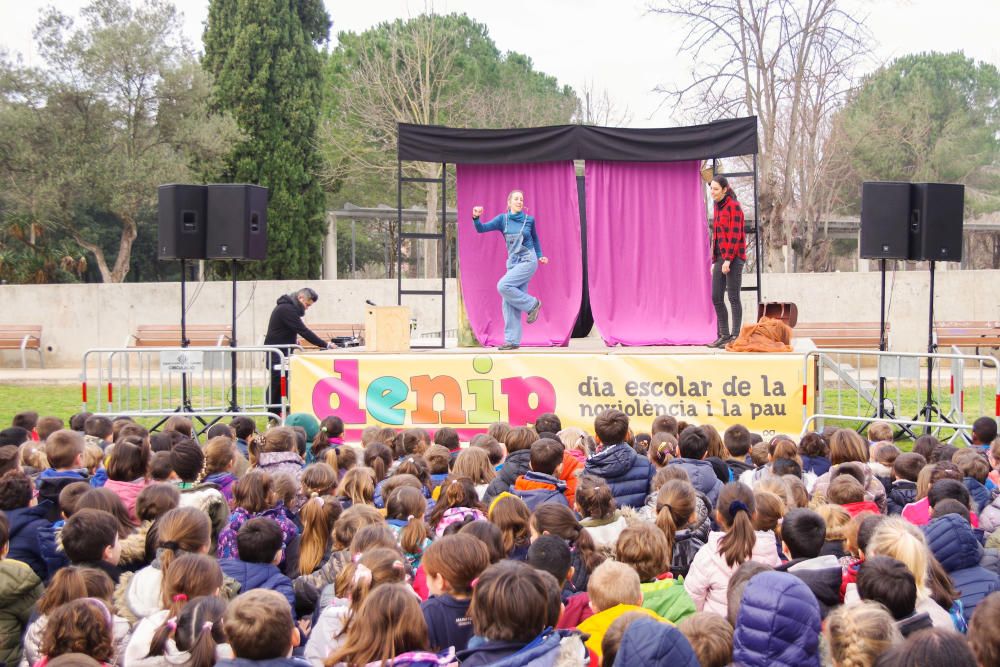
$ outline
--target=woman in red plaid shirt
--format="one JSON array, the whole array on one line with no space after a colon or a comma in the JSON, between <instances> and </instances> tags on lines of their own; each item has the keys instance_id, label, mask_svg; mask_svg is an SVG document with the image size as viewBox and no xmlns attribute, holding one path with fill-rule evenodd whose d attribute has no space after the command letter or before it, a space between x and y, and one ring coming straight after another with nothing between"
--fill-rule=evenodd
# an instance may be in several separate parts
<instances>
[{"instance_id":1,"label":"woman in red plaid shirt","mask_svg":"<svg viewBox=\"0 0 1000 667\"><path fill-rule=\"evenodd\" d=\"M742 271L746 258L746 242L744 230L744 213L725 177L718 176L711 182L710 190L714 205L712 241L712 298L717 316L718 339L709 346L722 348L739 334L742 320L741 291ZM732 330L729 326L729 319L725 304L727 294L732 312Z\"/></svg>"}]
</instances>

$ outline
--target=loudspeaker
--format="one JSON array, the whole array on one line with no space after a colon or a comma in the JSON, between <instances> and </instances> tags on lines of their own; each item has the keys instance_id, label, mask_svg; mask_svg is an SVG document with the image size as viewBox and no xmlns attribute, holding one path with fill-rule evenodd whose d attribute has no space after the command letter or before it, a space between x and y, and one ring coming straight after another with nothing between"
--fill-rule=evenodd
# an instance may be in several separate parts
<instances>
[{"instance_id":1,"label":"loudspeaker","mask_svg":"<svg viewBox=\"0 0 1000 667\"><path fill-rule=\"evenodd\" d=\"M267 218L268 188L247 184L209 184L207 199L207 212L210 223L206 239L206 254L208 259L229 259L262 260L266 258L267 242L266 222Z\"/></svg>"},{"instance_id":2,"label":"loudspeaker","mask_svg":"<svg viewBox=\"0 0 1000 667\"><path fill-rule=\"evenodd\" d=\"M961 261L963 249L964 186L959 184L876 182L864 182L862 188L862 205L859 249L861 258L884 259L903 259L911 261Z\"/></svg>"},{"instance_id":3,"label":"loudspeaker","mask_svg":"<svg viewBox=\"0 0 1000 667\"><path fill-rule=\"evenodd\" d=\"M935 183L912 183L911 200L913 208L910 224L910 254L909 259L919 261L961 261L963 252L964 185Z\"/></svg>"},{"instance_id":4,"label":"loudspeaker","mask_svg":"<svg viewBox=\"0 0 1000 667\"><path fill-rule=\"evenodd\" d=\"M905 259L909 258L911 206L911 184L896 182L865 182L862 186L862 201L860 231L860 257L874 259Z\"/></svg>"},{"instance_id":5,"label":"loudspeaker","mask_svg":"<svg viewBox=\"0 0 1000 667\"><path fill-rule=\"evenodd\" d=\"M205 185L168 184L159 186L158 191L158 258L162 260L183 259L206 259L206 212L207 190Z\"/></svg>"}]
</instances>

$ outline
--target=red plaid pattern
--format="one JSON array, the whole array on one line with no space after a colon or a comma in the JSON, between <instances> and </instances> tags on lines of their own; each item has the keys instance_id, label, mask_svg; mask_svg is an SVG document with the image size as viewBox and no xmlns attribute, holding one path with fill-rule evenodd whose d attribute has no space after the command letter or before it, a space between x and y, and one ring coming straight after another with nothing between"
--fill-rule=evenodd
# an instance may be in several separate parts
<instances>
[{"instance_id":1,"label":"red plaid pattern","mask_svg":"<svg viewBox=\"0 0 1000 667\"><path fill-rule=\"evenodd\" d=\"M713 262L720 258L726 261L732 261L738 259L746 261L745 219L742 209L738 201L732 195L727 195L722 201L715 204L714 208L712 246L712 258Z\"/></svg>"}]
</instances>

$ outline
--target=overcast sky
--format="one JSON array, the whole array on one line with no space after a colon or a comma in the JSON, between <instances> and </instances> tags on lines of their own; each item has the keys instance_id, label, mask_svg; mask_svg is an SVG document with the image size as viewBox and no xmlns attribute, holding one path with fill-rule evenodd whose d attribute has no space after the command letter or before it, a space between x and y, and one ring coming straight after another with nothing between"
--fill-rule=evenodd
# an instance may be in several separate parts
<instances>
[{"instance_id":1,"label":"overcast sky","mask_svg":"<svg viewBox=\"0 0 1000 667\"><path fill-rule=\"evenodd\" d=\"M632 127L668 126L678 124L653 90L657 84L686 81L692 65L690 58L676 51L682 35L679 25L664 17L647 13L648 1L632 0L444 0L428 3L421 0L324 0L333 21L333 45L337 31L360 32L382 21L415 16L431 6L436 13L464 12L486 25L501 51L515 50L532 58L536 68L579 90L589 82L596 91L607 90L619 109L629 109ZM1000 66L1000 41L996 37L1000 19L1000 3L996 0L842 0L860 16L867 15L867 24L877 40L875 58L871 66L904 54L923 51L964 51L968 56ZM0 43L6 50L22 54L27 61L36 60L31 35L40 7L51 3L34 0L0 0ZM202 27L207 15L208 0L173 0L185 17L185 31L195 48L200 49ZM59 0L53 3L71 15L88 2L84 0Z\"/></svg>"}]
</instances>

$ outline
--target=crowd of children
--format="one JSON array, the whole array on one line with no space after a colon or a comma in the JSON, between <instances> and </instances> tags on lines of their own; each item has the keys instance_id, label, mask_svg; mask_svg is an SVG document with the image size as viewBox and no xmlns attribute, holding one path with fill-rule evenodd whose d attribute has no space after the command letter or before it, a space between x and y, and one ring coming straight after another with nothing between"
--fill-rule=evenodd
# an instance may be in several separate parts
<instances>
[{"instance_id":1,"label":"crowd of children","mask_svg":"<svg viewBox=\"0 0 1000 667\"><path fill-rule=\"evenodd\" d=\"M242 416L197 433L188 419L176 415L153 434L131 419L76 414L67 427L59 419L23 412L0 435L0 666L118 665L125 667L323 667L477 665L880 667L931 665L997 667L1000 656L1000 443L994 418L978 419L966 446L956 447L923 435L903 454L886 423L872 423L864 435L843 428L765 441L738 424L720 432L659 416L644 434L620 411L608 410L595 418L592 434L563 426L556 414L541 415L530 428L497 423L464 445L455 430L367 428L358 443L345 441L342 421L297 414L259 434L253 421Z\"/></svg>"}]
</instances>

